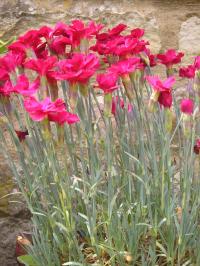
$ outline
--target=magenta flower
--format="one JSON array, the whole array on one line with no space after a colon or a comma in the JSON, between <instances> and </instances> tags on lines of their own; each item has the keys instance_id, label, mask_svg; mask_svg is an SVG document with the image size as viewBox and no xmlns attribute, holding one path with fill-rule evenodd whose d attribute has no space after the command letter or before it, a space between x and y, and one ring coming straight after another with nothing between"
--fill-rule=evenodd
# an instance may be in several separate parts
<instances>
[{"instance_id":1,"label":"magenta flower","mask_svg":"<svg viewBox=\"0 0 200 266\"><path fill-rule=\"evenodd\" d=\"M141 40L127 36L128 37L119 37L114 40L115 41L109 42L106 44L111 47L111 51L113 55L123 56L124 57L128 55L134 55L146 50L146 45L149 43L142 40Z\"/></svg>"},{"instance_id":2,"label":"magenta flower","mask_svg":"<svg viewBox=\"0 0 200 266\"><path fill-rule=\"evenodd\" d=\"M98 83L99 88L103 90L104 92L104 94L108 94L111 93L118 88L117 83L116 85L118 78L118 76L114 73L109 72L105 73L97 75L97 79L96 79Z\"/></svg>"},{"instance_id":3,"label":"magenta flower","mask_svg":"<svg viewBox=\"0 0 200 266\"><path fill-rule=\"evenodd\" d=\"M114 39L116 37L121 35L119 34L127 28L128 27L124 24L118 24L118 25L114 27L111 29L110 29L106 32L98 34L97 35L96 37L97 41L103 42Z\"/></svg>"},{"instance_id":4,"label":"magenta flower","mask_svg":"<svg viewBox=\"0 0 200 266\"><path fill-rule=\"evenodd\" d=\"M41 41L38 34L38 30L30 30L23 35L19 37L17 41L13 42L8 48L9 50L14 51L17 53L21 52L22 53L26 53L28 49L32 49L34 50L40 43L41 45Z\"/></svg>"},{"instance_id":5,"label":"magenta flower","mask_svg":"<svg viewBox=\"0 0 200 266\"><path fill-rule=\"evenodd\" d=\"M200 152L200 139L198 139L197 138L196 143L194 146L194 153L199 154Z\"/></svg>"},{"instance_id":6,"label":"magenta flower","mask_svg":"<svg viewBox=\"0 0 200 266\"><path fill-rule=\"evenodd\" d=\"M108 30L108 34L111 36L117 36L123 31L127 28L127 25L121 23L111 29Z\"/></svg>"},{"instance_id":7,"label":"magenta flower","mask_svg":"<svg viewBox=\"0 0 200 266\"><path fill-rule=\"evenodd\" d=\"M181 77L185 77L190 79L194 78L195 74L195 66L193 65L188 65L187 67L183 67L179 69L179 76Z\"/></svg>"},{"instance_id":8,"label":"magenta flower","mask_svg":"<svg viewBox=\"0 0 200 266\"><path fill-rule=\"evenodd\" d=\"M92 76L99 67L99 59L93 54L89 54L87 55L79 53L77 53L73 55L71 59L62 60L58 62L58 67L59 69L57 73L55 73L55 78L59 80L67 80L71 83L87 84L87 83Z\"/></svg>"},{"instance_id":9,"label":"magenta flower","mask_svg":"<svg viewBox=\"0 0 200 266\"><path fill-rule=\"evenodd\" d=\"M172 98L171 89L175 82L175 78L172 76L168 78L164 81L161 81L158 76L146 76L146 79L151 86L152 86L154 90L153 97L153 101L158 101L160 104L161 105L167 108L170 108L172 104Z\"/></svg>"},{"instance_id":10,"label":"magenta flower","mask_svg":"<svg viewBox=\"0 0 200 266\"><path fill-rule=\"evenodd\" d=\"M188 99L183 99L181 102L180 106L181 112L186 114L191 115L193 113L194 107L194 103L191 99L187 98Z\"/></svg>"},{"instance_id":11,"label":"magenta flower","mask_svg":"<svg viewBox=\"0 0 200 266\"><path fill-rule=\"evenodd\" d=\"M131 31L131 35L133 38L137 38L137 39L141 38L144 34L144 29L138 28L136 28Z\"/></svg>"},{"instance_id":12,"label":"magenta flower","mask_svg":"<svg viewBox=\"0 0 200 266\"><path fill-rule=\"evenodd\" d=\"M71 24L71 25L68 26L68 31L70 32L72 39L72 46L75 47L79 46L81 42L81 40L85 39L89 39L96 35L103 27L103 25L101 24L97 25L93 22L90 22L87 26L80 20L73 20Z\"/></svg>"},{"instance_id":13,"label":"magenta flower","mask_svg":"<svg viewBox=\"0 0 200 266\"><path fill-rule=\"evenodd\" d=\"M158 99L159 104L164 107L166 108L170 108L172 105L172 99L173 101L171 91L162 91L164 92L160 92Z\"/></svg>"},{"instance_id":14,"label":"magenta flower","mask_svg":"<svg viewBox=\"0 0 200 266\"><path fill-rule=\"evenodd\" d=\"M167 67L171 67L172 65L180 63L182 58L184 55L185 54L181 52L177 53L174 49L170 49L168 50L163 54L158 54L157 57L160 61L160 63L166 65Z\"/></svg>"},{"instance_id":15,"label":"magenta flower","mask_svg":"<svg viewBox=\"0 0 200 266\"><path fill-rule=\"evenodd\" d=\"M48 59L31 59L27 61L24 65L25 68L31 69L35 71L41 76L46 76L48 72L52 70L55 66L57 61L57 58L53 56L50 56L46 58Z\"/></svg>"},{"instance_id":16,"label":"magenta flower","mask_svg":"<svg viewBox=\"0 0 200 266\"><path fill-rule=\"evenodd\" d=\"M17 82L15 86L13 87L13 91L16 93L20 94L24 96L29 96L35 93L38 89L40 85L40 81L39 77L35 79L35 81L34 82L30 84L28 78L24 75L20 75L17 80Z\"/></svg>"},{"instance_id":17,"label":"magenta flower","mask_svg":"<svg viewBox=\"0 0 200 266\"><path fill-rule=\"evenodd\" d=\"M173 76L168 78L164 81L161 81L159 77L157 76L146 76L146 80L148 81L151 86L152 84L153 89L157 91L161 91L160 92L169 90L173 86L175 82L175 78Z\"/></svg>"},{"instance_id":18,"label":"magenta flower","mask_svg":"<svg viewBox=\"0 0 200 266\"><path fill-rule=\"evenodd\" d=\"M136 69L141 68L140 61L140 59L138 58L129 58L129 59L121 61L118 62L118 63L111 65L111 66L108 70L111 72L115 73L120 76L121 76L134 72Z\"/></svg>"},{"instance_id":19,"label":"magenta flower","mask_svg":"<svg viewBox=\"0 0 200 266\"><path fill-rule=\"evenodd\" d=\"M66 54L65 53L66 47L67 45L71 45L71 40L67 37L61 36L59 36L55 38L50 42L49 46L51 50L52 51L57 54L60 55Z\"/></svg>"},{"instance_id":20,"label":"magenta flower","mask_svg":"<svg viewBox=\"0 0 200 266\"><path fill-rule=\"evenodd\" d=\"M51 33L50 34L51 38L53 36L64 36L69 37L71 35L69 31L68 25L62 22L58 22Z\"/></svg>"},{"instance_id":21,"label":"magenta flower","mask_svg":"<svg viewBox=\"0 0 200 266\"><path fill-rule=\"evenodd\" d=\"M38 102L35 98L31 97L24 100L24 106L26 110L34 121L42 121L45 119L55 122L61 125L65 123L72 124L78 122L79 120L78 116L76 114L72 114L66 111L65 104L63 100L58 98L55 102L51 102L50 98L46 98L46 99L40 102Z\"/></svg>"},{"instance_id":22,"label":"magenta flower","mask_svg":"<svg viewBox=\"0 0 200 266\"><path fill-rule=\"evenodd\" d=\"M94 46L90 47L90 49L97 52L102 55L113 55L122 56L124 57L128 55L138 54L139 52L144 51L146 46L148 43L143 40L139 40L139 37L142 36L142 30L138 29L133 30L133 36L131 35L123 36L119 34L127 27L123 24L119 24L118 26L109 31L104 33L98 34L96 38L97 40L96 44Z\"/></svg>"},{"instance_id":23,"label":"magenta flower","mask_svg":"<svg viewBox=\"0 0 200 266\"><path fill-rule=\"evenodd\" d=\"M3 68L0 67L0 82L9 80L10 79L9 74L9 72Z\"/></svg>"},{"instance_id":24,"label":"magenta flower","mask_svg":"<svg viewBox=\"0 0 200 266\"><path fill-rule=\"evenodd\" d=\"M194 66L196 70L199 70L200 68L200 56L196 56L194 62Z\"/></svg>"},{"instance_id":25,"label":"magenta flower","mask_svg":"<svg viewBox=\"0 0 200 266\"><path fill-rule=\"evenodd\" d=\"M5 72L5 71L9 73L15 71L17 67L23 66L22 65L25 59L24 54L20 53L9 52L4 56L0 58L0 68L4 69L4 74Z\"/></svg>"},{"instance_id":26,"label":"magenta flower","mask_svg":"<svg viewBox=\"0 0 200 266\"><path fill-rule=\"evenodd\" d=\"M95 24L95 22L94 21L90 21L88 24L88 27L87 25L86 31L85 38L89 39L93 37L93 36L97 36L97 35L101 29L105 26L102 24Z\"/></svg>"},{"instance_id":27,"label":"magenta flower","mask_svg":"<svg viewBox=\"0 0 200 266\"><path fill-rule=\"evenodd\" d=\"M47 41L50 40L52 35L53 29L47 26L43 26L38 30L37 34L39 38L45 38Z\"/></svg>"},{"instance_id":28,"label":"magenta flower","mask_svg":"<svg viewBox=\"0 0 200 266\"><path fill-rule=\"evenodd\" d=\"M10 97L11 94L15 92L14 91L11 81L10 82L9 80L5 82L3 86L0 87L0 96L9 97Z\"/></svg>"}]
</instances>

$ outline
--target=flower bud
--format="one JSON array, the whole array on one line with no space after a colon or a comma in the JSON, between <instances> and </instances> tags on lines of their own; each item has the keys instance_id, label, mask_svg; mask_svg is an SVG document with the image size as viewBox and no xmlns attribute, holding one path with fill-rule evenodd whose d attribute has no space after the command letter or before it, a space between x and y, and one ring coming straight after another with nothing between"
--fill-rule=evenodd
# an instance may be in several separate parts
<instances>
[{"instance_id":1,"label":"flower bud","mask_svg":"<svg viewBox=\"0 0 200 266\"><path fill-rule=\"evenodd\" d=\"M140 55L142 59L148 67L149 65L150 67L150 61L148 56L146 52L141 52Z\"/></svg>"},{"instance_id":2,"label":"flower bud","mask_svg":"<svg viewBox=\"0 0 200 266\"><path fill-rule=\"evenodd\" d=\"M124 75L123 74L122 81L122 82L124 86L126 94L129 100L132 101L134 99L134 95L132 83L130 78L128 74Z\"/></svg>"},{"instance_id":3,"label":"flower bud","mask_svg":"<svg viewBox=\"0 0 200 266\"><path fill-rule=\"evenodd\" d=\"M165 127L166 131L170 133L172 131L173 125L173 113L171 109L167 108L165 110Z\"/></svg>"},{"instance_id":4,"label":"flower bud","mask_svg":"<svg viewBox=\"0 0 200 266\"><path fill-rule=\"evenodd\" d=\"M166 71L167 77L173 76L174 74L174 68L173 70L172 66L168 66L170 67L167 67Z\"/></svg>"},{"instance_id":5,"label":"flower bud","mask_svg":"<svg viewBox=\"0 0 200 266\"><path fill-rule=\"evenodd\" d=\"M106 117L110 117L112 112L112 94L110 93L106 94L104 96L104 114Z\"/></svg>"},{"instance_id":6,"label":"flower bud","mask_svg":"<svg viewBox=\"0 0 200 266\"><path fill-rule=\"evenodd\" d=\"M157 103L160 93L160 92L155 90L155 92L154 90L151 96L149 101L148 108L149 112L154 112L155 108L155 103Z\"/></svg>"},{"instance_id":7,"label":"flower bud","mask_svg":"<svg viewBox=\"0 0 200 266\"><path fill-rule=\"evenodd\" d=\"M80 92L82 96L87 97L88 95L88 86L85 84L80 84L79 87Z\"/></svg>"},{"instance_id":8,"label":"flower bud","mask_svg":"<svg viewBox=\"0 0 200 266\"><path fill-rule=\"evenodd\" d=\"M58 97L58 88L57 81L53 81L55 82L49 82L48 84L50 89L51 99L53 101L55 101Z\"/></svg>"},{"instance_id":9,"label":"flower bud","mask_svg":"<svg viewBox=\"0 0 200 266\"><path fill-rule=\"evenodd\" d=\"M88 54L89 46L89 41L88 40L84 38L83 40L82 38L80 45L80 49L81 53L83 53Z\"/></svg>"},{"instance_id":10,"label":"flower bud","mask_svg":"<svg viewBox=\"0 0 200 266\"><path fill-rule=\"evenodd\" d=\"M0 112L4 113L5 114L11 114L12 109L12 105L10 101L10 97L6 96L0 96Z\"/></svg>"},{"instance_id":11,"label":"flower bud","mask_svg":"<svg viewBox=\"0 0 200 266\"><path fill-rule=\"evenodd\" d=\"M197 96L200 96L200 72L198 69L196 72L195 70L194 84L194 88L195 92L199 95Z\"/></svg>"},{"instance_id":12,"label":"flower bud","mask_svg":"<svg viewBox=\"0 0 200 266\"><path fill-rule=\"evenodd\" d=\"M191 132L191 130L193 126L192 120L191 116L187 114L183 114L183 124L182 122L184 135L185 137L189 137L189 136Z\"/></svg>"},{"instance_id":13,"label":"flower bud","mask_svg":"<svg viewBox=\"0 0 200 266\"><path fill-rule=\"evenodd\" d=\"M0 125L3 125L9 123L9 122L7 118L4 114L0 112Z\"/></svg>"},{"instance_id":14,"label":"flower bud","mask_svg":"<svg viewBox=\"0 0 200 266\"><path fill-rule=\"evenodd\" d=\"M58 140L57 144L60 146L62 146L64 142L64 126L62 125L57 125L57 136Z\"/></svg>"},{"instance_id":15,"label":"flower bud","mask_svg":"<svg viewBox=\"0 0 200 266\"><path fill-rule=\"evenodd\" d=\"M78 98L78 88L77 84L73 83L75 84L70 84L69 91L69 97L70 107L72 111L74 111L76 107Z\"/></svg>"},{"instance_id":16,"label":"flower bud","mask_svg":"<svg viewBox=\"0 0 200 266\"><path fill-rule=\"evenodd\" d=\"M49 140L51 136L51 129L49 120L47 118L45 119L41 122L42 124L42 131L44 139Z\"/></svg>"}]
</instances>

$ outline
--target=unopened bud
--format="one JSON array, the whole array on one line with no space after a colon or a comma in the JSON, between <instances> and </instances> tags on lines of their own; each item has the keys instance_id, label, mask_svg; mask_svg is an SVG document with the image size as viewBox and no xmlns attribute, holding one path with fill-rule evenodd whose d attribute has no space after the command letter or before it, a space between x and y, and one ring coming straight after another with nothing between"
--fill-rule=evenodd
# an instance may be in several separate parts
<instances>
[{"instance_id":1,"label":"unopened bud","mask_svg":"<svg viewBox=\"0 0 200 266\"><path fill-rule=\"evenodd\" d=\"M168 67L167 67L166 71L167 77L173 76L174 72L174 68L173 70L172 66Z\"/></svg>"},{"instance_id":2,"label":"unopened bud","mask_svg":"<svg viewBox=\"0 0 200 266\"><path fill-rule=\"evenodd\" d=\"M191 130L193 126L192 120L191 116L187 114L183 114L183 129L184 135L185 137L189 137L189 136L191 132Z\"/></svg>"},{"instance_id":3,"label":"unopened bud","mask_svg":"<svg viewBox=\"0 0 200 266\"><path fill-rule=\"evenodd\" d=\"M173 114L172 110L171 110L168 108L166 108L165 111L165 127L166 131L170 133L172 131L173 125Z\"/></svg>"},{"instance_id":4,"label":"unopened bud","mask_svg":"<svg viewBox=\"0 0 200 266\"><path fill-rule=\"evenodd\" d=\"M122 78L122 82L124 86L126 94L129 100L132 101L135 97L134 98L133 86L130 78L129 75L124 75Z\"/></svg>"},{"instance_id":5,"label":"unopened bud","mask_svg":"<svg viewBox=\"0 0 200 266\"><path fill-rule=\"evenodd\" d=\"M71 84L69 88L69 97L70 107L72 111L74 111L76 107L78 98L78 88L77 84Z\"/></svg>"},{"instance_id":6,"label":"unopened bud","mask_svg":"<svg viewBox=\"0 0 200 266\"><path fill-rule=\"evenodd\" d=\"M112 112L111 113L112 109L112 94L110 93L106 94L104 96L104 114L106 117L110 117Z\"/></svg>"},{"instance_id":7,"label":"unopened bud","mask_svg":"<svg viewBox=\"0 0 200 266\"><path fill-rule=\"evenodd\" d=\"M149 112L154 112L155 108L155 105L158 101L158 97L159 99L160 92L155 90L155 92L154 90L151 96L149 101L148 108Z\"/></svg>"},{"instance_id":8,"label":"unopened bud","mask_svg":"<svg viewBox=\"0 0 200 266\"><path fill-rule=\"evenodd\" d=\"M87 97L88 95L88 86L84 84L80 84L79 89L82 96Z\"/></svg>"}]
</instances>

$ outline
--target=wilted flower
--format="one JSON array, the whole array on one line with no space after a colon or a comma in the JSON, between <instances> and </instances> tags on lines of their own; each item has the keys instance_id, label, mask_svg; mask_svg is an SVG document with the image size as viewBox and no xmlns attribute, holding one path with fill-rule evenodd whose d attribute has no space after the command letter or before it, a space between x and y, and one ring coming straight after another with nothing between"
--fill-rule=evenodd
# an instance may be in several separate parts
<instances>
[{"instance_id":1,"label":"wilted flower","mask_svg":"<svg viewBox=\"0 0 200 266\"><path fill-rule=\"evenodd\" d=\"M25 140L26 136L29 135L28 132L28 130L23 131L17 130L15 130L15 134L16 133L18 137L20 142L23 142L21 141Z\"/></svg>"}]
</instances>

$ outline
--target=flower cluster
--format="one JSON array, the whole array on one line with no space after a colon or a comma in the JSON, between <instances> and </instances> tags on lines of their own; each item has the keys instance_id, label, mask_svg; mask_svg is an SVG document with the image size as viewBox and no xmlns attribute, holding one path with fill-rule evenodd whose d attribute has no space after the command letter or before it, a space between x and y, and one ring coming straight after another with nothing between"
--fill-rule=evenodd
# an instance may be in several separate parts
<instances>
[{"instance_id":1,"label":"flower cluster","mask_svg":"<svg viewBox=\"0 0 200 266\"><path fill-rule=\"evenodd\" d=\"M134 105L135 95L136 97L135 85L138 81L144 83L149 84L151 89L151 96L149 99L149 110L153 111L158 102L160 106L171 110L173 106L172 88L175 82L175 78L173 70L173 66L179 64L183 58L184 54L171 49L162 54L153 55L148 47L149 42L144 39L144 30L139 28L133 29L126 33L128 27L123 24L119 24L113 28L103 31L104 25L96 23L92 21L87 24L80 20L74 20L68 25L59 21L54 28L44 26L37 30L31 30L21 36L8 47L8 53L0 58L0 99L5 102L13 95L20 95L24 100L24 105L31 118L36 121L40 121L44 119L55 122L61 125L65 123L71 124L79 121L78 115L70 113L76 111L77 103L80 95L87 97L90 90L94 88L98 88L102 90L104 94L105 115L110 116L116 113L116 94L124 94L127 96L129 108ZM198 88L198 75L200 67L200 57L196 56L193 64L186 67L181 67L179 73L180 77L195 78L196 87ZM149 76L149 68L158 64L166 65L167 74L167 78L163 81L156 75ZM64 81L68 87L65 92L69 101L64 104L63 100L59 99L60 91L60 85ZM185 101L181 107L181 111L184 112L191 109L189 101ZM119 106L124 109L124 103L120 99ZM98 85L90 86L95 78ZM90 39L93 39L93 46L90 45Z\"/></svg>"}]
</instances>

